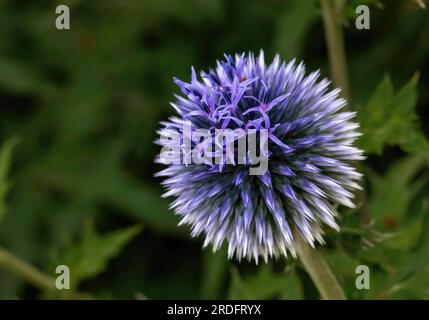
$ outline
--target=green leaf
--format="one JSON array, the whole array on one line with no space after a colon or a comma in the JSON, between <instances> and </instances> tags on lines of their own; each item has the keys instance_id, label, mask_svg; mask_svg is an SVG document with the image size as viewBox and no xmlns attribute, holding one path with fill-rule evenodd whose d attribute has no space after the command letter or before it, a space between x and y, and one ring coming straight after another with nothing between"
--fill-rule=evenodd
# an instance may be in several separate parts
<instances>
[{"instance_id":1,"label":"green leaf","mask_svg":"<svg viewBox=\"0 0 429 320\"><path fill-rule=\"evenodd\" d=\"M429 254L428 256L429 248L429 236L427 231L429 228L429 208L424 208L422 214L418 216L422 216L421 223L421 231L419 235L419 244L417 248L408 254L406 258L405 263L401 265L401 275L405 277L411 274L418 273L423 269L429 267Z\"/></svg>"},{"instance_id":2,"label":"green leaf","mask_svg":"<svg viewBox=\"0 0 429 320\"><path fill-rule=\"evenodd\" d=\"M418 245L419 241L424 230L424 225L425 215L421 214L407 222L402 225L399 231L390 238L384 242L384 246L388 248L395 249L399 249L408 251L412 249Z\"/></svg>"},{"instance_id":3,"label":"green leaf","mask_svg":"<svg viewBox=\"0 0 429 320\"><path fill-rule=\"evenodd\" d=\"M429 277L427 276L429 273L429 265L428 265L422 269L418 272L407 278L402 282L394 286L392 286L388 292L389 296L389 299L429 299Z\"/></svg>"},{"instance_id":4,"label":"green leaf","mask_svg":"<svg viewBox=\"0 0 429 320\"><path fill-rule=\"evenodd\" d=\"M428 208L422 208L409 219L405 222L400 224L396 233L389 238L371 249L363 250L357 255L364 264L375 265L379 271L374 271L371 267L371 289L365 293L365 297L371 299L412 299L426 297L429 291L428 281L426 281L429 264L429 238L426 231L429 227L429 212Z\"/></svg>"},{"instance_id":5,"label":"green leaf","mask_svg":"<svg viewBox=\"0 0 429 320\"><path fill-rule=\"evenodd\" d=\"M359 141L360 145L368 154L372 153L381 154L385 145L395 146L396 145L401 147L404 151L415 154L422 154L429 160L429 143L420 129L416 112L417 92L418 75L415 75L408 83L395 94L392 82L388 76L381 82L367 104L359 111L358 116L361 126L363 135Z\"/></svg>"},{"instance_id":6,"label":"green leaf","mask_svg":"<svg viewBox=\"0 0 429 320\"><path fill-rule=\"evenodd\" d=\"M424 157L417 155L411 156L392 165L384 176L380 176L370 171L368 175L371 187L372 194L368 201L368 207L371 217L375 219L376 224L381 225L382 221L387 227L391 226L392 228L401 223L405 216L413 198L422 188L427 181L427 177L423 176L415 180L413 180L418 172L424 167Z\"/></svg>"},{"instance_id":7,"label":"green leaf","mask_svg":"<svg viewBox=\"0 0 429 320\"><path fill-rule=\"evenodd\" d=\"M380 124L382 124L385 119L385 111L392 102L394 93L393 90L393 86L389 77L385 77L381 83L378 86L369 101L358 113L358 117L363 135L359 141L362 148L368 153L381 153L384 143L383 136L385 133L380 128Z\"/></svg>"},{"instance_id":8,"label":"green leaf","mask_svg":"<svg viewBox=\"0 0 429 320\"><path fill-rule=\"evenodd\" d=\"M276 298L281 299L287 299L294 300L303 298L303 290L301 282L295 270L294 269L286 270L280 273L275 272L272 265L266 264L261 267L256 274L245 278L242 278L237 268L233 267L231 269L231 277L232 275L231 285L229 291L229 299L272 299Z\"/></svg>"},{"instance_id":9,"label":"green leaf","mask_svg":"<svg viewBox=\"0 0 429 320\"><path fill-rule=\"evenodd\" d=\"M80 242L73 244L64 250L56 260L57 265L67 265L70 270L70 284L72 289L76 289L78 285L81 281L95 276L105 271L108 263L111 259L117 256L124 246L142 230L139 225L101 235L96 232L91 221L87 221L85 225L82 238Z\"/></svg>"},{"instance_id":10,"label":"green leaf","mask_svg":"<svg viewBox=\"0 0 429 320\"><path fill-rule=\"evenodd\" d=\"M10 184L7 179L7 175L9 171L11 163L12 153L14 148L18 142L18 140L15 136L6 142L2 147L0 153L0 222L5 214L6 208L5 202L5 198L10 188Z\"/></svg>"}]
</instances>

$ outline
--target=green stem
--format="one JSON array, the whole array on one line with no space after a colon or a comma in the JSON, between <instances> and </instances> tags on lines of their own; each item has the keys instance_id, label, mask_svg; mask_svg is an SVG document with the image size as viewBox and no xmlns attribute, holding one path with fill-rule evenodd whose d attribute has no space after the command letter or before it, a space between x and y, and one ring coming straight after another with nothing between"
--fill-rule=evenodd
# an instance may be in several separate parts
<instances>
[{"instance_id":1,"label":"green stem","mask_svg":"<svg viewBox=\"0 0 429 320\"><path fill-rule=\"evenodd\" d=\"M21 277L36 287L42 290L51 289L55 289L54 283L54 279L43 273L19 258L15 256L6 250L0 247L0 267L1 267Z\"/></svg>"},{"instance_id":2,"label":"green stem","mask_svg":"<svg viewBox=\"0 0 429 320\"><path fill-rule=\"evenodd\" d=\"M323 299L328 300L346 300L346 297L336 278L326 261L322 258L320 254L305 241L296 229L294 233L294 238L296 242L296 247L299 258L315 285Z\"/></svg>"},{"instance_id":3,"label":"green stem","mask_svg":"<svg viewBox=\"0 0 429 320\"><path fill-rule=\"evenodd\" d=\"M322 14L330 63L331 75L334 85L342 90L341 94L345 99L350 100L350 92L347 68L346 55L343 36L343 32L341 24L341 13L343 12L345 4L345 0L320 0L322 9ZM361 190L362 191L357 190L355 194L356 203L358 208L360 208L361 223L368 224L370 220L369 213L365 203L366 197L365 191Z\"/></svg>"},{"instance_id":4,"label":"green stem","mask_svg":"<svg viewBox=\"0 0 429 320\"><path fill-rule=\"evenodd\" d=\"M339 19L339 13L345 2L338 0L320 0L321 4L323 21L325 32L330 64L331 74L334 86L342 89L341 95L348 100L350 99L350 93L347 69L346 55L343 37L343 31ZM334 274L327 263L318 252L307 243L302 237L299 231L295 229L294 236L298 256L318 290L322 298L326 300L345 300L346 297Z\"/></svg>"},{"instance_id":5,"label":"green stem","mask_svg":"<svg viewBox=\"0 0 429 320\"><path fill-rule=\"evenodd\" d=\"M23 279L35 287L43 291L55 289L55 279L44 273L40 271L34 267L11 253L3 248L0 247L0 267L10 272L15 274ZM94 299L90 294L84 293L77 291L66 292L68 291L64 292L62 297L65 298L81 300L86 299Z\"/></svg>"},{"instance_id":6,"label":"green stem","mask_svg":"<svg viewBox=\"0 0 429 320\"><path fill-rule=\"evenodd\" d=\"M339 20L339 16L337 13L339 8L336 5L334 0L321 0L322 15L326 37L326 43L327 43L330 65L332 79L335 86L342 89L342 96L346 99L350 99L350 94L347 69L346 57L343 36L343 31Z\"/></svg>"}]
</instances>

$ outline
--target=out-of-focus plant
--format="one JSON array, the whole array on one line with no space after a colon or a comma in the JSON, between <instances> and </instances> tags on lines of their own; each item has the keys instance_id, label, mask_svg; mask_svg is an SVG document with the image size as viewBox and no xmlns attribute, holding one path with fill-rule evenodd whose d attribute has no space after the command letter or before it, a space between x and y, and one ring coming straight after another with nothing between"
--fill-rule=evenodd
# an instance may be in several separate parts
<instances>
[{"instance_id":1,"label":"out-of-focus plant","mask_svg":"<svg viewBox=\"0 0 429 320\"><path fill-rule=\"evenodd\" d=\"M104 271L109 260L115 257L130 240L138 234L141 228L140 226L131 227L126 229L115 231L105 235L101 235L95 232L93 224L88 221L85 226L83 236L79 243L71 244L66 248L61 251L61 256L57 257L56 263L53 263L51 272L45 273L40 271L14 255L10 252L0 246L0 269L3 268L15 274L41 290L47 297L88 299L92 296L78 291L78 284L84 280L95 276ZM5 143L0 151L0 218L5 214L6 210L5 198L10 187L10 183L7 178L11 163L13 149L17 143L17 138L12 138ZM64 291L60 290L56 290L53 270L60 265L65 265L73 272L68 281L70 288Z\"/></svg>"},{"instance_id":2,"label":"out-of-focus plant","mask_svg":"<svg viewBox=\"0 0 429 320\"><path fill-rule=\"evenodd\" d=\"M287 299L318 298L319 294L300 263L273 261L259 267L227 260L224 247L216 254L201 250L200 242L186 239L186 230L176 227L177 219L169 210L152 175L158 168L151 162L157 150L153 144L158 121L168 117L172 75L186 78L189 64L203 69L224 52L258 51L262 47L270 58L276 53L287 59L295 57L305 61L309 69L322 68L322 75L330 76L320 1L268 1L250 0L108 1L68 1L72 15L72 28L66 32L55 30L53 21L54 9L51 3L0 1L0 140L4 142L11 136L18 135L21 143L15 149L12 170L0 170L0 243L14 267L0 268L0 298L68 297L72 294L86 292L82 297L131 298L137 291L150 298L268 298ZM326 233L327 245L317 250L333 269L347 297L353 299L428 298L428 197L429 183L427 159L428 107L427 79L429 15L422 7L425 1L406 0L390 1L377 0L353 1L337 0L333 14L343 33L351 100L349 109L357 111L364 135L359 143L368 157L361 169L365 174L365 193L357 210L341 210L341 234ZM44 290L54 277L54 266L65 258L82 276L69 293ZM371 30L359 31L354 28L357 4L367 4L371 10ZM362 263L371 269L371 290L357 290L355 268ZM111 236L122 244L114 253L100 247L101 241ZM83 232L88 215L92 216L99 233ZM142 223L146 231L130 239L134 230L127 227ZM19 270L28 269L44 276L28 279ZM131 241L126 247L111 230L125 231L119 238ZM101 257L95 256L93 266L87 257L94 251L104 252Z\"/></svg>"}]
</instances>

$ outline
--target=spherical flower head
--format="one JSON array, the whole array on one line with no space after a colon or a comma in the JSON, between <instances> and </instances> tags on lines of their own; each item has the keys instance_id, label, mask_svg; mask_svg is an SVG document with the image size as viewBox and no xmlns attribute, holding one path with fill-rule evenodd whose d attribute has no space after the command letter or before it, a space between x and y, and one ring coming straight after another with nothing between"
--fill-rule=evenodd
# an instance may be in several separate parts
<instances>
[{"instance_id":1,"label":"spherical flower head","mask_svg":"<svg viewBox=\"0 0 429 320\"><path fill-rule=\"evenodd\" d=\"M269 257L295 255L295 229L312 247L316 242L323 243L323 225L339 230L336 220L336 205L353 206L353 192L361 187L356 182L362 177L351 164L357 160L363 160L362 151L352 145L360 134L355 130L360 126L350 121L356 114L340 110L346 105L346 101L339 97L340 89L329 91L330 82L325 79L319 80L319 71L306 75L303 63L283 63L277 55L270 64L266 64L262 50L257 58L252 53L233 56L225 55L225 61L218 61L216 68L201 73L199 78L193 68L190 83L174 79L184 96L176 95L176 102L171 104L179 115L163 123L159 135L172 137L175 131L180 138L179 148L169 154L180 154L180 162L171 163L157 175L165 178L163 184L167 190L164 196L174 196L172 207L181 218L180 224L191 225L192 236L205 235L204 247L211 243L215 252L226 240L229 257L253 259L257 262L261 256L266 262ZM243 161L227 161L235 155L239 157L238 138L228 142L213 137L215 131L228 129L247 133L259 130L267 134L265 140L260 133L253 141L266 147L258 150L268 157L266 171L253 175L250 169L255 166L251 159L249 150L245 151ZM201 147L220 146L220 152L208 152L209 148L202 148L206 154L205 160L195 163L191 160L194 155L201 156ZM213 140L203 144L200 138L191 135L198 129L204 129ZM171 147L171 139L159 139L158 143L165 148ZM166 164L160 156L157 161ZM212 161L216 156L220 161Z\"/></svg>"}]
</instances>

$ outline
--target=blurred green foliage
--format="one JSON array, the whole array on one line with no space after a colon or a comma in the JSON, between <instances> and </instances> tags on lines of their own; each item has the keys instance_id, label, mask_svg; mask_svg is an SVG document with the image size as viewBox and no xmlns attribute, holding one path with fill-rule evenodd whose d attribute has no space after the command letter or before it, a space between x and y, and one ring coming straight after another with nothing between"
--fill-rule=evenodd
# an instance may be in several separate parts
<instances>
[{"instance_id":1,"label":"blurred green foliage","mask_svg":"<svg viewBox=\"0 0 429 320\"><path fill-rule=\"evenodd\" d=\"M417 123L418 117L415 112L417 97L417 89L418 77L414 76L404 87L395 94L390 77L387 76L380 84L373 95L365 106L359 110L359 114L358 118L364 134L361 139L361 147L368 153L376 153L381 154L384 146L393 146L398 145L406 152L415 154L419 153L425 156L429 156L429 144Z\"/></svg>"},{"instance_id":2,"label":"blurred green foliage","mask_svg":"<svg viewBox=\"0 0 429 320\"><path fill-rule=\"evenodd\" d=\"M11 158L13 149L17 143L17 138L13 138L9 140L2 146L0 154L0 223L6 211L6 197L11 187L8 181L7 175L9 171L11 163Z\"/></svg>"},{"instance_id":3,"label":"blurred green foliage","mask_svg":"<svg viewBox=\"0 0 429 320\"><path fill-rule=\"evenodd\" d=\"M73 277L70 278L70 286L75 289L81 281L97 275L101 272L105 271L106 265L110 259L118 254L124 246L128 242L137 235L140 230L139 226L112 232L106 235L100 235L95 232L92 221L87 221L84 227L81 243L71 245L67 248L64 248L61 253L56 259L55 266L60 265L66 265L73 273Z\"/></svg>"},{"instance_id":4,"label":"blurred green foliage","mask_svg":"<svg viewBox=\"0 0 429 320\"><path fill-rule=\"evenodd\" d=\"M140 294L150 298L200 298L287 299L318 298L317 292L299 263L292 259L257 265L227 260L225 250L215 253L201 249L201 239L189 240L187 228L177 227L177 219L160 196L162 191L153 175L160 168L152 163L158 149L154 144L158 122L173 113L168 103L177 91L171 80L174 75L188 80L191 66L206 69L225 53L264 50L269 57L279 52L284 58L304 59L309 70L321 68L323 76L330 76L318 1L286 0L166 0L22 1L0 0L0 140L3 144L0 159L0 245L53 276L57 263L71 266L72 290L79 290L100 298L133 298ZM364 205L360 211L341 210L343 233L327 232L327 246L320 249L337 274L349 298L429 298L429 172L428 168L429 96L429 10L421 10L413 0L359 1L345 1L345 38L353 100L349 107L357 112L363 135L360 144L369 156L362 169L366 176ZM43 293L0 268L0 298L43 298ZM360 31L354 28L354 7L362 2L371 6L371 29ZM61 31L54 28L55 6L66 3L71 8L71 30ZM355 267L364 263L371 268L371 290L356 290ZM371 221L370 225L361 223L363 218Z\"/></svg>"}]
</instances>

